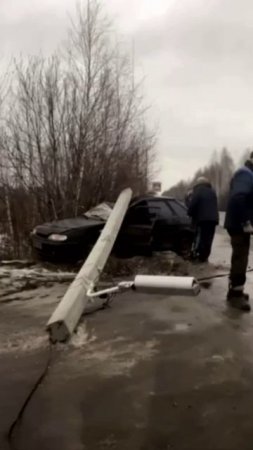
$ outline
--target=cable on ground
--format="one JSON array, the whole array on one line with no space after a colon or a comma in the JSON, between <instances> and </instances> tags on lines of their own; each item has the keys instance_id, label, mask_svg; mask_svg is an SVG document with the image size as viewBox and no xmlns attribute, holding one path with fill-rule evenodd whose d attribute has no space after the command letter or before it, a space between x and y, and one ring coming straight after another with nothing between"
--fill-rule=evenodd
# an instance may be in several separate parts
<instances>
[{"instance_id":1,"label":"cable on ground","mask_svg":"<svg viewBox=\"0 0 253 450\"><path fill-rule=\"evenodd\" d=\"M229 277L229 272L225 273L219 274L217 274L201 278L197 278L197 281L201 283L202 282L203 282L219 278L222 278ZM253 272L253 268L251 268L247 270L247 273Z\"/></svg>"},{"instance_id":2,"label":"cable on ground","mask_svg":"<svg viewBox=\"0 0 253 450\"><path fill-rule=\"evenodd\" d=\"M24 401L14 420L8 430L7 435L7 442L8 440L10 450L17 450L17 447L15 445L14 440L16 433L15 433L17 429L21 422L25 412L30 402L40 386L47 376L52 362L54 353L53 350L53 344L49 341L48 352L45 365L42 372L37 379L34 384Z\"/></svg>"}]
</instances>

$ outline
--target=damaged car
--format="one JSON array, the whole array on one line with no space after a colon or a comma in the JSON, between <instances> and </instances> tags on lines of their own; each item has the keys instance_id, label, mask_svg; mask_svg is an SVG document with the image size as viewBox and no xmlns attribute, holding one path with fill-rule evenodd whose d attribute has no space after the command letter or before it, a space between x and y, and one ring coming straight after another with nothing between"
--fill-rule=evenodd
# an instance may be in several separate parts
<instances>
[{"instance_id":1,"label":"damaged car","mask_svg":"<svg viewBox=\"0 0 253 450\"><path fill-rule=\"evenodd\" d=\"M144 196L132 199L113 249L115 255L121 257L129 257L137 255L150 255L156 251L173 251L186 258L190 255L194 234L185 205L173 198L163 197ZM46 223L36 226L31 235L32 247L40 259L57 262L77 261L85 258L97 240L113 208L113 203L103 203L91 209L80 216Z\"/></svg>"}]
</instances>

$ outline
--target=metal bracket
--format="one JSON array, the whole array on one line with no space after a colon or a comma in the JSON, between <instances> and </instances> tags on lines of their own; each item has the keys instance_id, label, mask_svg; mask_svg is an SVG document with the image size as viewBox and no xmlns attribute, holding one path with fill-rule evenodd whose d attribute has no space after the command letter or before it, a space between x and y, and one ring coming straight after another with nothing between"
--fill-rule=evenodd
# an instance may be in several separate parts
<instances>
[{"instance_id":1,"label":"metal bracket","mask_svg":"<svg viewBox=\"0 0 253 450\"><path fill-rule=\"evenodd\" d=\"M123 282L125 281L121 282L116 286L113 286L106 289L100 290L101 291L94 290L95 286L93 286L88 290L86 296L90 299L98 298L99 297L101 298L117 294L117 293L121 293L127 290L132 289L134 285L134 281L128 282Z\"/></svg>"}]
</instances>

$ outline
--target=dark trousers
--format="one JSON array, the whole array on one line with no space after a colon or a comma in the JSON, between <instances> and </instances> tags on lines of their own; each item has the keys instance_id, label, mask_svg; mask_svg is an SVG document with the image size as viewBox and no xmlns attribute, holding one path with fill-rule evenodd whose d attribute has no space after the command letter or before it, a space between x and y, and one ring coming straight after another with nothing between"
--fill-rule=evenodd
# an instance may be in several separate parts
<instances>
[{"instance_id":1,"label":"dark trousers","mask_svg":"<svg viewBox=\"0 0 253 450\"><path fill-rule=\"evenodd\" d=\"M204 262L207 261L211 253L212 245L215 233L216 223L212 222L202 222L198 224L197 229L195 244L195 254L199 260Z\"/></svg>"},{"instance_id":2,"label":"dark trousers","mask_svg":"<svg viewBox=\"0 0 253 450\"><path fill-rule=\"evenodd\" d=\"M247 270L249 253L250 245L250 234L245 233L235 234L230 233L232 249L232 253L230 275L230 282L231 288L243 287L246 281L246 274Z\"/></svg>"}]
</instances>

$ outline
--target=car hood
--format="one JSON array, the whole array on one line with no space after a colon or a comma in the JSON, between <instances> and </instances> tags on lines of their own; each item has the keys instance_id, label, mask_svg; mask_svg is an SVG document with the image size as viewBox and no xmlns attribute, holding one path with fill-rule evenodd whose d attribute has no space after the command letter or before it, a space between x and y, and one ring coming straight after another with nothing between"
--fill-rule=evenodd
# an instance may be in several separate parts
<instances>
[{"instance_id":1,"label":"car hood","mask_svg":"<svg viewBox=\"0 0 253 450\"><path fill-rule=\"evenodd\" d=\"M105 221L99 220L83 217L78 217L45 223L36 227L36 234L44 236L48 236L51 234L62 234L70 232L76 229L82 229L86 228L88 229L93 227L95 228L104 226Z\"/></svg>"}]
</instances>

